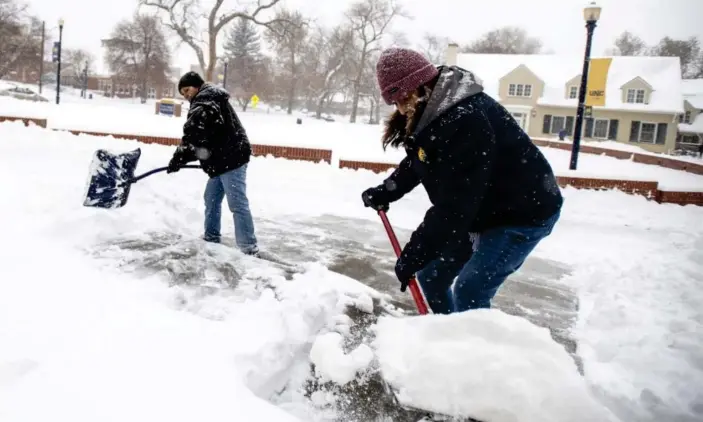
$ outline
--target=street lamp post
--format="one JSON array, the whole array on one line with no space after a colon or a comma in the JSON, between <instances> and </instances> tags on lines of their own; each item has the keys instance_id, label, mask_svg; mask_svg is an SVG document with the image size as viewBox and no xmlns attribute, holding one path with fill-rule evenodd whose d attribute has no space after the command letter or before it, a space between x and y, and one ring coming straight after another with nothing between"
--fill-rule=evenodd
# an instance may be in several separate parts
<instances>
[{"instance_id":1,"label":"street lamp post","mask_svg":"<svg viewBox=\"0 0 703 422\"><path fill-rule=\"evenodd\" d=\"M579 92L577 114L575 123L571 157L570 164L570 170L576 170L580 145L585 105L584 106L586 96L590 56L593 33L601 12L601 7L597 6L595 2L591 2L584 10L584 17L586 21L587 35L587 39L581 80Z\"/></svg>"},{"instance_id":2,"label":"street lamp post","mask_svg":"<svg viewBox=\"0 0 703 422\"><path fill-rule=\"evenodd\" d=\"M82 86L82 95L83 99L88 97L87 93L88 83L88 63L86 60L85 66L83 71Z\"/></svg>"},{"instance_id":3,"label":"street lamp post","mask_svg":"<svg viewBox=\"0 0 703 422\"><path fill-rule=\"evenodd\" d=\"M59 42L57 56L57 84L56 101L57 106L60 101L61 75L61 60L62 40L62 36L64 21L63 19L59 19Z\"/></svg>"},{"instance_id":4,"label":"street lamp post","mask_svg":"<svg viewBox=\"0 0 703 422\"><path fill-rule=\"evenodd\" d=\"M227 79L228 61L228 59L226 59L224 63L224 68L223 85L223 89L226 89Z\"/></svg>"}]
</instances>

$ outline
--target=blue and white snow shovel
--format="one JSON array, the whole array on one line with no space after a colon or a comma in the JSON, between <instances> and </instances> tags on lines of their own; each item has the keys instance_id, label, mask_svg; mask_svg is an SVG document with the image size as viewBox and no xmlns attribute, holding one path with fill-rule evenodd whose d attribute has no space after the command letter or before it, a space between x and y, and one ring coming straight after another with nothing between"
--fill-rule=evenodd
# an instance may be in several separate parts
<instances>
[{"instance_id":1,"label":"blue and white snow shovel","mask_svg":"<svg viewBox=\"0 0 703 422\"><path fill-rule=\"evenodd\" d=\"M157 168L135 177L134 173L141 155L141 151L138 147L136 150L120 154L115 154L103 149L97 150L94 155L90 165L89 178L85 194L83 206L112 209L119 208L125 205L132 185L138 181L153 174L167 170L168 166ZM197 165L185 165L180 168L201 168Z\"/></svg>"}]
</instances>

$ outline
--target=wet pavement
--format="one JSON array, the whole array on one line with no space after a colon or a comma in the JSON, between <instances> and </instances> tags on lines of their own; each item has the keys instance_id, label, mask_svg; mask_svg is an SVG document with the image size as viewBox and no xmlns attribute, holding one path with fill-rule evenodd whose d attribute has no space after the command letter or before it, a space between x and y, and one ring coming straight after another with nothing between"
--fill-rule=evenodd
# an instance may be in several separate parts
<instances>
[{"instance_id":1,"label":"wet pavement","mask_svg":"<svg viewBox=\"0 0 703 422\"><path fill-rule=\"evenodd\" d=\"M290 219L285 222L257 220L257 234L263 247L290 261L319 261L333 271L346 275L393 297L396 305L410 311L414 311L414 304L409 293L401 293L394 272L395 256L381 222L344 218L330 215L313 218ZM549 329L553 337L573 355L577 345L568 333L577 316L578 301L574 292L557 281L569 273L569 268L557 262L534 257L530 257L519 271L505 282L493 302L495 307L507 313L523 317L538 325ZM411 231L396 228L395 232L402 246L410 238Z\"/></svg>"},{"instance_id":2,"label":"wet pavement","mask_svg":"<svg viewBox=\"0 0 703 422\"><path fill-rule=\"evenodd\" d=\"M280 220L256 219L257 235L262 249L289 262L318 262L331 270L348 276L391 296L395 306L414 312L414 305L409 293L400 293L393 269L396 260L381 222L325 215L318 217L303 217ZM204 248L200 239L185 239L176 234L146 233L137 237L113 239L91 247L91 252L98 258L116 259L120 268L136 274L164 273L172 284L193 286L198 295L225 295L238 300L258 297L266 282L246 274L247 266L237 262L227 248ZM580 371L581 365L576 353L576 343L570 335L570 329L577 316L578 301L574 292L558 282L570 269L556 262L530 257L520 271L506 281L493 302L495 307L511 314L521 316L540 326L548 328L553 336L573 357ZM338 397L335 410L339 417L333 420L349 422L379 420L402 421L418 421L424 413L400 408L380 376L376 373L342 387L330 384L321 384L312 377L306 387L310 396L316 392L331 393ZM375 314L365 314L350 308L347 312L354 322L354 329L344 345L349 351L362 342L368 343L373 338L368 329L383 311L383 307L375 306ZM290 277L293 271L289 266L270 264L286 277ZM395 229L402 245L411 235L409 230ZM234 243L231 237L225 236L223 243L230 246ZM270 397L274 404L277 397Z\"/></svg>"}]
</instances>

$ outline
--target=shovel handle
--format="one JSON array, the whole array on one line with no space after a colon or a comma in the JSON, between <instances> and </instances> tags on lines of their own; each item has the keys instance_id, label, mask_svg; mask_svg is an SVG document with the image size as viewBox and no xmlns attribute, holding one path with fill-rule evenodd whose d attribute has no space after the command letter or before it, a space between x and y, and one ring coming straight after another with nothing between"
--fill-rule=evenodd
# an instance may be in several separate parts
<instances>
[{"instance_id":1,"label":"shovel handle","mask_svg":"<svg viewBox=\"0 0 703 422\"><path fill-rule=\"evenodd\" d=\"M409 282L410 291L420 315L425 315L429 312L422 293L415 277L413 277ZM387 233L395 253L397 257L400 257L401 251L400 244L388 219L385 211L379 209L378 213L382 221Z\"/></svg>"},{"instance_id":2,"label":"shovel handle","mask_svg":"<svg viewBox=\"0 0 703 422\"><path fill-rule=\"evenodd\" d=\"M135 183L140 180L156 173L164 171L168 169L168 167L159 167L142 174L136 177L129 181L131 183ZM199 169L202 167L198 165L185 165L180 167L181 168L188 168Z\"/></svg>"}]
</instances>

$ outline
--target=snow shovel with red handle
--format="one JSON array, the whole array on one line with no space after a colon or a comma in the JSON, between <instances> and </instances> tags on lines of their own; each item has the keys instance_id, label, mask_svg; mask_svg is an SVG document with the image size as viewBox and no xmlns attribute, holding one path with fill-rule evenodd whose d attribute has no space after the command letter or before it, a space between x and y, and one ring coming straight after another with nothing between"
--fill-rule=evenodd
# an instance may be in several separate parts
<instances>
[{"instance_id":1,"label":"snow shovel with red handle","mask_svg":"<svg viewBox=\"0 0 703 422\"><path fill-rule=\"evenodd\" d=\"M409 288L414 301L418 310L419 314L423 315L428 314L428 307L425 301L423 294L415 277L413 277L409 283ZM400 244L388 219L385 211L379 209L378 213L383 223L395 253L397 257L400 257L401 251Z\"/></svg>"}]
</instances>

